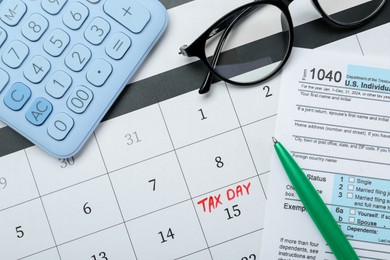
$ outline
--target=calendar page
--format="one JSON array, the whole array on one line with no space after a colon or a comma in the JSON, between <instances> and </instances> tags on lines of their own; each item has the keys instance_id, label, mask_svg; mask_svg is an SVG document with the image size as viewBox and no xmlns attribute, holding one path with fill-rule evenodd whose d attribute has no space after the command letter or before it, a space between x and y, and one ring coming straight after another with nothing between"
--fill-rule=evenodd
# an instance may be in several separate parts
<instances>
[{"instance_id":1,"label":"calendar page","mask_svg":"<svg viewBox=\"0 0 390 260\"><path fill-rule=\"evenodd\" d=\"M180 46L193 40L214 21L227 12L248 1L222 0L168 1L162 1L168 8L170 22L166 34L142 67L136 77L98 128L85 148L77 156L66 159L52 158L22 139L4 124L0 124L0 232L0 259L54 260L77 259L225 259L255 260L260 258L262 236L272 144L280 81L280 75L258 86L245 88L228 85L222 82L216 83L208 95L199 95L195 89L201 84L202 78L197 76L198 63L177 54ZM387 44L390 39L388 19L389 12L381 14L377 22L356 32L344 32L329 40L322 23L312 20L319 17L309 1L294 1L290 8L297 31L297 44L309 48L318 47L334 51L349 52L357 55L390 56ZM314 34L319 35L314 43L310 40Z\"/></svg>"}]
</instances>

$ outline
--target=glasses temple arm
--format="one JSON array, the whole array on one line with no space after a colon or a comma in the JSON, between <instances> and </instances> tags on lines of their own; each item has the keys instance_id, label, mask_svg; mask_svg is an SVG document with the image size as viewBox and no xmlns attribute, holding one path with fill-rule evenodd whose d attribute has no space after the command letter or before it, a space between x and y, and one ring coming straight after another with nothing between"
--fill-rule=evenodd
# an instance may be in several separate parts
<instances>
[{"instance_id":1,"label":"glasses temple arm","mask_svg":"<svg viewBox=\"0 0 390 260\"><path fill-rule=\"evenodd\" d=\"M249 7L239 12L238 12L234 15L232 15L228 17L217 25L216 25L214 29L210 34L208 38L208 39L212 37L217 34L223 30L224 30L236 22L237 19L246 14L252 11L257 8ZM254 0L254 2L258 1L260 0Z\"/></svg>"},{"instance_id":2,"label":"glasses temple arm","mask_svg":"<svg viewBox=\"0 0 390 260\"><path fill-rule=\"evenodd\" d=\"M220 24L224 26L220 26L213 30L213 33L211 33L209 38L213 37L215 35L219 32L224 31L220 38L215 51L210 65L214 69L216 65L222 51L222 47L223 47L228 35L234 24L238 21L240 17L252 11L254 9L252 8L247 8L247 9L237 14L232 16L228 19L224 20L222 24ZM199 90L199 94L203 94L207 93L210 89L212 81L214 76L211 72L210 69L207 73Z\"/></svg>"},{"instance_id":3,"label":"glasses temple arm","mask_svg":"<svg viewBox=\"0 0 390 260\"><path fill-rule=\"evenodd\" d=\"M211 65L212 68L215 68L219 59L220 55L222 52L222 48L224 45L228 35L231 29L234 24L234 21L230 23L221 36L219 40L215 51L210 65ZM209 70L199 90L199 93L202 94L207 93L210 89L211 84L214 76L213 75L210 70Z\"/></svg>"},{"instance_id":4,"label":"glasses temple arm","mask_svg":"<svg viewBox=\"0 0 390 260\"><path fill-rule=\"evenodd\" d=\"M238 16L241 14L239 12L239 14L231 16L226 19L222 21L217 25L215 27L210 33L207 38L208 39L212 38L220 32L224 30L229 27L237 17ZM188 45L182 45L179 50L179 54L181 54L188 57L191 56L187 51L187 49Z\"/></svg>"}]
</instances>

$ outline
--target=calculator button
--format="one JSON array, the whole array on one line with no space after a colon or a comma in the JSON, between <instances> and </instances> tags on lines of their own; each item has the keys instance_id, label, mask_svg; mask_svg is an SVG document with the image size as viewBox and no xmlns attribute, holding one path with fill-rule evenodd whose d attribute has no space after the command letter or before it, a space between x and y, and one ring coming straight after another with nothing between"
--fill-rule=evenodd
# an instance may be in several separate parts
<instances>
[{"instance_id":1,"label":"calculator button","mask_svg":"<svg viewBox=\"0 0 390 260\"><path fill-rule=\"evenodd\" d=\"M85 39L91 43L91 44L98 45L102 42L109 32L110 30L110 26L108 22L102 18L98 17L92 20L92 21L86 29L84 33Z\"/></svg>"},{"instance_id":2,"label":"calculator button","mask_svg":"<svg viewBox=\"0 0 390 260\"><path fill-rule=\"evenodd\" d=\"M0 69L0 93L1 93L3 89L4 89L7 84L9 80L9 76L4 70Z\"/></svg>"},{"instance_id":3,"label":"calculator button","mask_svg":"<svg viewBox=\"0 0 390 260\"><path fill-rule=\"evenodd\" d=\"M69 109L78 114L85 112L85 111L91 102L93 98L93 94L91 90L84 86L78 86L73 92L70 96L67 101L67 105Z\"/></svg>"},{"instance_id":4,"label":"calculator button","mask_svg":"<svg viewBox=\"0 0 390 260\"><path fill-rule=\"evenodd\" d=\"M46 120L51 113L53 109L53 107L51 103L47 100L41 97L38 97L33 103L26 113L26 119L32 124L38 126L42 125Z\"/></svg>"},{"instance_id":5,"label":"calculator button","mask_svg":"<svg viewBox=\"0 0 390 260\"><path fill-rule=\"evenodd\" d=\"M3 45L7 37L7 35L6 31L2 28L0 26L0 47Z\"/></svg>"},{"instance_id":6,"label":"calculator button","mask_svg":"<svg viewBox=\"0 0 390 260\"><path fill-rule=\"evenodd\" d=\"M15 83L9 90L4 98L4 102L6 106L10 108L11 110L18 111L23 108L31 96L31 91L27 86L22 83Z\"/></svg>"},{"instance_id":7,"label":"calculator button","mask_svg":"<svg viewBox=\"0 0 390 260\"><path fill-rule=\"evenodd\" d=\"M143 6L137 2L132 0L125 0L121 1L113 0L107 0L104 6L104 11L110 16L128 29L134 33L140 33L149 21L151 16L149 11Z\"/></svg>"},{"instance_id":8,"label":"calculator button","mask_svg":"<svg viewBox=\"0 0 390 260\"><path fill-rule=\"evenodd\" d=\"M130 47L131 45L131 40L129 37L122 33L116 33L109 42L106 47L106 51L107 55L116 60L122 59Z\"/></svg>"},{"instance_id":9,"label":"calculator button","mask_svg":"<svg viewBox=\"0 0 390 260\"><path fill-rule=\"evenodd\" d=\"M76 72L78 72L82 70L88 62L90 59L92 54L90 50L85 46L81 44L76 44L72 49L65 59L65 63L68 67L70 69Z\"/></svg>"},{"instance_id":10,"label":"calculator button","mask_svg":"<svg viewBox=\"0 0 390 260\"><path fill-rule=\"evenodd\" d=\"M6 5L1 9L0 14L0 19L5 23L10 26L14 26L18 24L23 17L27 10L27 8L26 4L19 0L11 0L13 1L8 1Z\"/></svg>"},{"instance_id":11,"label":"calculator button","mask_svg":"<svg viewBox=\"0 0 390 260\"><path fill-rule=\"evenodd\" d=\"M41 56L35 56L28 64L25 68L24 72L24 76L31 82L36 84L41 82L50 70L51 66L50 62L48 60Z\"/></svg>"},{"instance_id":12,"label":"calculator button","mask_svg":"<svg viewBox=\"0 0 390 260\"><path fill-rule=\"evenodd\" d=\"M65 25L71 29L76 30L80 28L88 16L89 12L88 8L84 5L78 2L75 2L70 6L66 12L63 17L63 22Z\"/></svg>"},{"instance_id":13,"label":"calculator button","mask_svg":"<svg viewBox=\"0 0 390 260\"><path fill-rule=\"evenodd\" d=\"M62 71L56 71L47 83L45 88L47 93L54 98L58 99L62 97L66 92L68 90L72 83L72 78L66 73Z\"/></svg>"},{"instance_id":14,"label":"calculator button","mask_svg":"<svg viewBox=\"0 0 390 260\"><path fill-rule=\"evenodd\" d=\"M47 129L48 134L54 139L58 141L60 141L64 139L69 133L72 129L74 125L74 121L73 118L68 115L64 113L59 113L53 118Z\"/></svg>"},{"instance_id":15,"label":"calculator button","mask_svg":"<svg viewBox=\"0 0 390 260\"><path fill-rule=\"evenodd\" d=\"M41 5L44 10L48 13L54 15L60 12L60 11L63 7L67 1L68 0L42 0Z\"/></svg>"},{"instance_id":16,"label":"calculator button","mask_svg":"<svg viewBox=\"0 0 390 260\"><path fill-rule=\"evenodd\" d=\"M26 44L25 44L20 41L13 41L4 52L2 56L2 59L5 64L10 67L15 69L19 67L23 62L26 58L29 52L29 49Z\"/></svg>"},{"instance_id":17,"label":"calculator button","mask_svg":"<svg viewBox=\"0 0 390 260\"><path fill-rule=\"evenodd\" d=\"M47 29L49 24L48 23L47 19L45 18L41 15L37 14L32 14L27 20L23 26L22 30L22 34L29 40L32 41L36 41L40 39L43 34Z\"/></svg>"},{"instance_id":18,"label":"calculator button","mask_svg":"<svg viewBox=\"0 0 390 260\"><path fill-rule=\"evenodd\" d=\"M60 29L56 29L51 32L49 36L44 43L43 47L46 52L50 55L54 57L61 55L64 50L68 45L70 41L70 38L68 34L64 31Z\"/></svg>"},{"instance_id":19,"label":"calculator button","mask_svg":"<svg viewBox=\"0 0 390 260\"><path fill-rule=\"evenodd\" d=\"M111 74L112 72L112 66L106 61L102 59L97 59L93 64L89 70L86 76L88 81L95 86L98 87L102 86L106 81Z\"/></svg>"}]
</instances>

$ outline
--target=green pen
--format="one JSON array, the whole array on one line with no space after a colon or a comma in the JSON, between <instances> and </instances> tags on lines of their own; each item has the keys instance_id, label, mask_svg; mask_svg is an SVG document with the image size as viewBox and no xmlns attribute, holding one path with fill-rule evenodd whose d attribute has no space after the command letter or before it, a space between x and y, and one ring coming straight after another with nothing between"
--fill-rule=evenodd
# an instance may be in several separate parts
<instances>
[{"instance_id":1,"label":"green pen","mask_svg":"<svg viewBox=\"0 0 390 260\"><path fill-rule=\"evenodd\" d=\"M337 223L326 205L308 178L293 158L280 142L279 142L273 137L274 147L281 163L295 190L310 216L334 254L338 260L354 260L359 258L351 245Z\"/></svg>"}]
</instances>

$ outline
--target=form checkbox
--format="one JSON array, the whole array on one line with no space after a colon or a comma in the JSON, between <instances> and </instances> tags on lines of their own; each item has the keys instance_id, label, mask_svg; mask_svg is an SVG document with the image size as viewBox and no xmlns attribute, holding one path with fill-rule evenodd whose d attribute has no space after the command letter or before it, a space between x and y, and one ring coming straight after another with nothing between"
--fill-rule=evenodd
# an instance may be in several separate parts
<instances>
[{"instance_id":1,"label":"form checkbox","mask_svg":"<svg viewBox=\"0 0 390 260\"><path fill-rule=\"evenodd\" d=\"M356 210L354 209L350 209L349 212L350 215L355 215L356 214Z\"/></svg>"},{"instance_id":2,"label":"form checkbox","mask_svg":"<svg viewBox=\"0 0 390 260\"><path fill-rule=\"evenodd\" d=\"M349 177L348 181L349 179L349 183L355 183L355 177Z\"/></svg>"},{"instance_id":3,"label":"form checkbox","mask_svg":"<svg viewBox=\"0 0 390 260\"><path fill-rule=\"evenodd\" d=\"M349 192L347 194L347 198L350 199L354 198L353 197L353 193Z\"/></svg>"},{"instance_id":4,"label":"form checkbox","mask_svg":"<svg viewBox=\"0 0 390 260\"><path fill-rule=\"evenodd\" d=\"M348 185L348 189L349 191L353 191L354 189L354 185Z\"/></svg>"},{"instance_id":5,"label":"form checkbox","mask_svg":"<svg viewBox=\"0 0 390 260\"><path fill-rule=\"evenodd\" d=\"M349 217L348 222L351 223L355 223L355 217Z\"/></svg>"}]
</instances>

